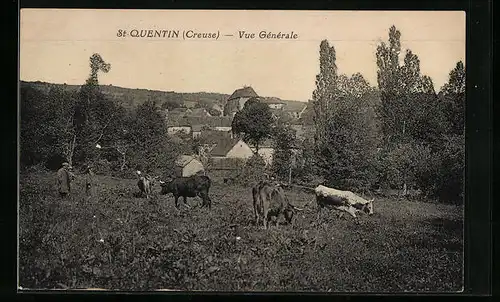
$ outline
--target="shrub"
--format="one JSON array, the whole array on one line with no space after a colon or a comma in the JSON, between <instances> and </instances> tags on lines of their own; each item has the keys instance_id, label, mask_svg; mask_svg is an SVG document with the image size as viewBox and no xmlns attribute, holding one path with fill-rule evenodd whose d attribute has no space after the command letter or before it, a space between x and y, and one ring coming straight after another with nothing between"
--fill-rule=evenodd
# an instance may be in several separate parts
<instances>
[{"instance_id":1,"label":"shrub","mask_svg":"<svg viewBox=\"0 0 500 302\"><path fill-rule=\"evenodd\" d=\"M237 181L241 184L249 185L250 184L255 183L266 178L266 165L264 160L259 154L255 154L249 158L244 166L243 166L238 174Z\"/></svg>"},{"instance_id":2,"label":"shrub","mask_svg":"<svg viewBox=\"0 0 500 302\"><path fill-rule=\"evenodd\" d=\"M440 167L436 171L437 177L434 178L433 195L437 197L442 201L449 202L463 203L464 184L465 152L464 135L451 135L444 138L442 149L437 160L436 167Z\"/></svg>"},{"instance_id":3,"label":"shrub","mask_svg":"<svg viewBox=\"0 0 500 302\"><path fill-rule=\"evenodd\" d=\"M98 174L101 174L108 175L111 173L112 169L112 163L105 159L99 159L95 165L94 166L94 172Z\"/></svg>"}]
</instances>

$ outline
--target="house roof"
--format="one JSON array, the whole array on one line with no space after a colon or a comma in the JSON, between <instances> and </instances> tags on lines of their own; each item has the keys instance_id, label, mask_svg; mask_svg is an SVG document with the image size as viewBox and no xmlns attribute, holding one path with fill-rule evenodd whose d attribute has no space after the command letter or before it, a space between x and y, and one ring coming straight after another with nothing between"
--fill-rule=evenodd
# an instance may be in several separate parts
<instances>
[{"instance_id":1,"label":"house roof","mask_svg":"<svg viewBox=\"0 0 500 302\"><path fill-rule=\"evenodd\" d=\"M252 87L248 86L235 90L233 93L228 99L228 101L242 97L244 98L259 97L256 93Z\"/></svg>"},{"instance_id":2,"label":"house roof","mask_svg":"<svg viewBox=\"0 0 500 302\"><path fill-rule=\"evenodd\" d=\"M191 128L191 126L187 124L177 123L171 123L173 124L169 124L167 128Z\"/></svg>"},{"instance_id":3,"label":"house roof","mask_svg":"<svg viewBox=\"0 0 500 302\"><path fill-rule=\"evenodd\" d=\"M196 159L192 156L188 155L183 155L179 156L175 163L177 166L184 167L188 164L193 160Z\"/></svg>"},{"instance_id":4,"label":"house roof","mask_svg":"<svg viewBox=\"0 0 500 302\"><path fill-rule=\"evenodd\" d=\"M190 125L205 125L211 127L231 127L232 122L232 118L228 116L209 116L201 117L187 116L186 119Z\"/></svg>"},{"instance_id":5,"label":"house roof","mask_svg":"<svg viewBox=\"0 0 500 302\"><path fill-rule=\"evenodd\" d=\"M184 106L188 108L192 108L196 106L199 103L196 101L192 101L186 100L184 101L183 102Z\"/></svg>"},{"instance_id":6,"label":"house roof","mask_svg":"<svg viewBox=\"0 0 500 302\"><path fill-rule=\"evenodd\" d=\"M203 128L203 126L212 127L231 127L232 122L232 118L227 116L195 116L187 115L185 116L170 116L167 120L169 126L186 125L191 125L195 130L195 127L199 127Z\"/></svg>"},{"instance_id":7,"label":"house roof","mask_svg":"<svg viewBox=\"0 0 500 302\"><path fill-rule=\"evenodd\" d=\"M267 139L265 140L259 144L259 148L272 148L273 146L273 140L271 139ZM248 145L252 148L253 148L256 146L252 145Z\"/></svg>"},{"instance_id":8,"label":"house roof","mask_svg":"<svg viewBox=\"0 0 500 302\"><path fill-rule=\"evenodd\" d=\"M192 131L195 132L201 132L203 128L206 125L192 125Z\"/></svg>"},{"instance_id":9,"label":"house roof","mask_svg":"<svg viewBox=\"0 0 500 302\"><path fill-rule=\"evenodd\" d=\"M222 139L229 138L230 138L230 133L221 131L211 130L202 130L201 132L201 136L200 138L202 142L211 143L215 143L216 145L218 141Z\"/></svg>"},{"instance_id":10,"label":"house roof","mask_svg":"<svg viewBox=\"0 0 500 302\"><path fill-rule=\"evenodd\" d=\"M193 111L188 115L191 116L209 116L208 111L207 113L206 109L202 108L195 108L191 110Z\"/></svg>"},{"instance_id":11,"label":"house roof","mask_svg":"<svg viewBox=\"0 0 500 302\"><path fill-rule=\"evenodd\" d=\"M215 147L211 152L212 157L213 156L219 156L223 157L227 155L227 154L236 144L239 140L240 139L223 138L219 139Z\"/></svg>"},{"instance_id":12,"label":"house roof","mask_svg":"<svg viewBox=\"0 0 500 302\"><path fill-rule=\"evenodd\" d=\"M263 98L263 102L267 104L280 104L284 105L287 103L285 103L280 99L276 97L265 97L267 98Z\"/></svg>"},{"instance_id":13,"label":"house roof","mask_svg":"<svg viewBox=\"0 0 500 302\"><path fill-rule=\"evenodd\" d=\"M211 108L217 110L221 112L223 111L223 108L218 104L213 104Z\"/></svg>"},{"instance_id":14,"label":"house roof","mask_svg":"<svg viewBox=\"0 0 500 302\"><path fill-rule=\"evenodd\" d=\"M291 104L287 104L284 108L284 111L289 112L298 112L298 113L305 109L307 107L307 103L301 104L289 103Z\"/></svg>"}]
</instances>

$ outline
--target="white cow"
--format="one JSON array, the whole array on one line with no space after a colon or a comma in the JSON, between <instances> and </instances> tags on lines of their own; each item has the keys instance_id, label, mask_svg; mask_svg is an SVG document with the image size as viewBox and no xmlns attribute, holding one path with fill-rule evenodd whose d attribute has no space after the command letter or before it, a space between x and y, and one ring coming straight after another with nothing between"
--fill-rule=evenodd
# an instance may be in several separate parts
<instances>
[{"instance_id":1,"label":"white cow","mask_svg":"<svg viewBox=\"0 0 500 302\"><path fill-rule=\"evenodd\" d=\"M350 191L344 191L331 188L321 185L320 185L315 188L316 199L318 206L318 215L321 208L326 206L330 206L342 211L345 211L355 218L357 212L363 212L372 215L373 213L373 203L374 199L367 200L357 195Z\"/></svg>"}]
</instances>

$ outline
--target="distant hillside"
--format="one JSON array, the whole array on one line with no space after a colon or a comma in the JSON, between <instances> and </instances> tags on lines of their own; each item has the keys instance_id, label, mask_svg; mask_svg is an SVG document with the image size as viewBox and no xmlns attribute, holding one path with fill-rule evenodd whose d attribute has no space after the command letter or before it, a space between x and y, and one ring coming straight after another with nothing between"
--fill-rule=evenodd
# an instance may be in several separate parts
<instances>
[{"instance_id":1,"label":"distant hillside","mask_svg":"<svg viewBox=\"0 0 500 302\"><path fill-rule=\"evenodd\" d=\"M145 102L149 99L156 101L161 104L167 103L171 104L175 107L180 106L186 106L186 102L192 103L196 103L201 107L210 107L216 104L223 106L230 95L226 94L202 92L186 93L182 93L171 91L162 91L143 89L138 89L126 88L109 85L102 85L101 90L104 94L120 103L125 107L131 109ZM21 81L21 85L29 85L36 88L47 91L51 87L59 87L65 90L71 91L75 91L79 89L81 85L53 84L39 81L31 82ZM285 104L285 108L290 111L300 111L306 103L304 102L289 100L284 100L274 97L264 97L267 102L281 102Z\"/></svg>"}]
</instances>

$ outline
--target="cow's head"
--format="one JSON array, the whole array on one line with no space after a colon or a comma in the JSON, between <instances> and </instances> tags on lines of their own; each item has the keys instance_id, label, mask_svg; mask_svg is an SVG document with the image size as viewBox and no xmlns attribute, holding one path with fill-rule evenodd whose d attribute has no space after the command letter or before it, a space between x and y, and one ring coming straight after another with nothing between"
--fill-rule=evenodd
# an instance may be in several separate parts
<instances>
[{"instance_id":1,"label":"cow's head","mask_svg":"<svg viewBox=\"0 0 500 302\"><path fill-rule=\"evenodd\" d=\"M160 194L163 195L167 194L171 192L171 187L170 185L172 181L172 179L166 179L165 181L159 180L160 186L161 186L161 190Z\"/></svg>"},{"instance_id":2,"label":"cow's head","mask_svg":"<svg viewBox=\"0 0 500 302\"><path fill-rule=\"evenodd\" d=\"M371 199L364 205L363 210L364 212L370 215L373 215L374 211L373 210L373 206L374 198Z\"/></svg>"}]
</instances>

